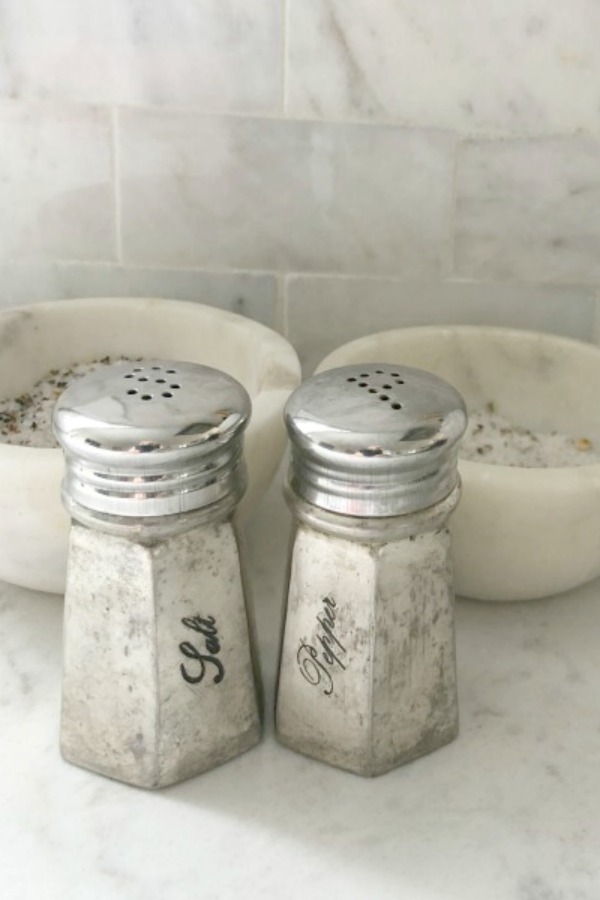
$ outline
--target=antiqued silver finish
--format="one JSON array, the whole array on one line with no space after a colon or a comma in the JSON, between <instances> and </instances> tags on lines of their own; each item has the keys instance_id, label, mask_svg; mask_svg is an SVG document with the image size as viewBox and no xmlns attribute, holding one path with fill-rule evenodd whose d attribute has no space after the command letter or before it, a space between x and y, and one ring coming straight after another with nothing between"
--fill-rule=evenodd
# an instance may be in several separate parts
<instances>
[{"instance_id":1,"label":"antiqued silver finish","mask_svg":"<svg viewBox=\"0 0 600 900\"><path fill-rule=\"evenodd\" d=\"M134 364L118 364L81 379L64 393L55 413L56 433L68 461L62 496L72 516L65 607L61 750L66 760L133 785L150 788L172 784L220 764L256 744L260 737L260 681L255 660L253 629L241 567L239 540L231 515L246 483L241 444L250 409L248 395L236 381L216 370L190 364L154 361Z\"/></svg>"},{"instance_id":2,"label":"antiqued silver finish","mask_svg":"<svg viewBox=\"0 0 600 900\"><path fill-rule=\"evenodd\" d=\"M159 516L201 508L233 495L238 501L245 487L245 472L242 462L242 435L250 414L250 402L247 392L235 379L213 368L184 362L164 361L143 361L104 367L72 383L58 401L54 417L55 433L65 453L66 471L63 494L67 504L110 515L138 517Z\"/></svg>"},{"instance_id":3,"label":"antiqued silver finish","mask_svg":"<svg viewBox=\"0 0 600 900\"><path fill-rule=\"evenodd\" d=\"M292 749L362 775L376 775L447 744L458 734L454 636L454 607L450 539L446 521L458 502L460 489L456 466L456 445L467 423L462 398L440 379L412 369L374 364L328 371L301 386L289 400L285 416L293 448L286 494L296 518L279 670L275 725L280 740ZM398 390L387 387L396 378Z\"/></svg>"},{"instance_id":4,"label":"antiqued silver finish","mask_svg":"<svg viewBox=\"0 0 600 900\"><path fill-rule=\"evenodd\" d=\"M292 445L291 485L298 495L309 502L331 511L360 516L393 516L430 506L449 494L457 481L457 443L466 428L466 413L463 400L455 389L435 375L412 368L382 364L358 364L324 372L307 381L296 390L286 405L285 418Z\"/></svg>"}]
</instances>

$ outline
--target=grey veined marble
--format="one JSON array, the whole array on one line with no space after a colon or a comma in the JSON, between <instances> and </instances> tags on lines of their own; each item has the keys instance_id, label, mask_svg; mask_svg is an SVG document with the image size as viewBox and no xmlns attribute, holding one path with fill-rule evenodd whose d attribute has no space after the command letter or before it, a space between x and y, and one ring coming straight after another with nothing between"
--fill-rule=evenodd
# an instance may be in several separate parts
<instances>
[{"instance_id":1,"label":"grey veined marble","mask_svg":"<svg viewBox=\"0 0 600 900\"><path fill-rule=\"evenodd\" d=\"M174 0L167 4L143 0L86 0L60 0L49 5L42 0L8 0L2 4L2 29L0 33L0 93L21 99L159 105L192 106L222 110L272 112L281 106L282 58L281 46L283 38L280 0Z\"/></svg>"},{"instance_id":2,"label":"grey veined marble","mask_svg":"<svg viewBox=\"0 0 600 900\"><path fill-rule=\"evenodd\" d=\"M585 135L568 137L498 142L475 141L467 143L460 148L457 179L455 260L458 275L522 281L576 283L597 283L600 275L600 141Z\"/></svg>"},{"instance_id":3,"label":"grey veined marble","mask_svg":"<svg viewBox=\"0 0 600 900\"><path fill-rule=\"evenodd\" d=\"M418 125L456 128L464 132L547 134L587 127L597 130L600 99L600 61L597 51L597 37L600 26L600 7L585 0L573 0L567 8L544 0L506 0L502 3L474 3L469 0L455 0L451 3L420 3L414 0L289 0L289 22L287 108L291 114L325 118L390 119Z\"/></svg>"},{"instance_id":4,"label":"grey veined marble","mask_svg":"<svg viewBox=\"0 0 600 900\"><path fill-rule=\"evenodd\" d=\"M455 155L455 139L445 132L199 115L186 113L126 110L120 116L120 143L123 252L126 263L348 273L394 274L434 277L448 273L450 262L452 189Z\"/></svg>"},{"instance_id":5,"label":"grey veined marble","mask_svg":"<svg viewBox=\"0 0 600 900\"><path fill-rule=\"evenodd\" d=\"M116 229L111 154L112 141L109 111L86 107L0 103L0 260L50 260L105 261L116 259Z\"/></svg>"}]
</instances>

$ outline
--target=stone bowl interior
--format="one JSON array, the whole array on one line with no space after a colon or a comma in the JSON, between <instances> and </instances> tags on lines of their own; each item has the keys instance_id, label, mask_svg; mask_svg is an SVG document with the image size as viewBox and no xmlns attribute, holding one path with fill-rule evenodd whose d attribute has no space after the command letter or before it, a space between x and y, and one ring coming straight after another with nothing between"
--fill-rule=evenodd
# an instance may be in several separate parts
<instances>
[{"instance_id":1,"label":"stone bowl interior","mask_svg":"<svg viewBox=\"0 0 600 900\"><path fill-rule=\"evenodd\" d=\"M0 380L2 397L15 397L32 388L33 384L51 370L77 362L87 362L107 356L150 357L197 362L218 368L239 379L251 396L253 411L244 442L249 478L248 490L239 510L242 517L248 514L266 489L279 464L287 441L281 415L285 401L300 379L300 366L294 349L280 335L265 326L241 316L198 303L150 298L96 298L47 302L0 311ZM60 593L64 589L69 521L61 503L60 489L63 473L62 451L54 448L37 448L5 444L0 444L0 468L4 483L0 501L0 579L34 589Z\"/></svg>"},{"instance_id":2,"label":"stone bowl interior","mask_svg":"<svg viewBox=\"0 0 600 900\"><path fill-rule=\"evenodd\" d=\"M457 594L487 600L524 600L563 592L600 575L600 464L535 469L459 460L463 489L462 500L451 520ZM544 333L489 327L467 326L428 326L393 330L361 338L335 350L322 361L317 371L358 362L378 362L410 365L429 370L446 379L464 395L469 411L484 409L489 402L497 412L517 425L545 432L559 431L588 438L600 446L600 349L591 344Z\"/></svg>"}]
</instances>

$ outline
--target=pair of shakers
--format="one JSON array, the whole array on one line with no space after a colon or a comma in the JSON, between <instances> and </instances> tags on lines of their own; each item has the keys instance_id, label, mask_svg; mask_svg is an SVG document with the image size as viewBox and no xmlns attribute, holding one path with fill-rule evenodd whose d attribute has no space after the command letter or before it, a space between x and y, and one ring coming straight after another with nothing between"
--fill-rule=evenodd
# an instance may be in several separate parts
<instances>
[{"instance_id":1,"label":"pair of shakers","mask_svg":"<svg viewBox=\"0 0 600 900\"><path fill-rule=\"evenodd\" d=\"M234 378L216 369L191 363L158 360L120 363L101 368L69 385L55 406L54 429L65 456L63 500L72 520L65 600L61 751L67 761L130 784L151 789L177 783L229 760L258 743L262 729L262 694L254 628L235 513L247 483L242 440L252 410L248 394ZM467 423L462 397L446 382L419 369L383 364L362 364L324 372L306 381L289 397L284 414L292 448L285 494L294 515L276 697L276 734L285 746L363 776L378 775L452 741L458 730L451 551L447 520L460 498L457 447Z\"/></svg>"}]
</instances>

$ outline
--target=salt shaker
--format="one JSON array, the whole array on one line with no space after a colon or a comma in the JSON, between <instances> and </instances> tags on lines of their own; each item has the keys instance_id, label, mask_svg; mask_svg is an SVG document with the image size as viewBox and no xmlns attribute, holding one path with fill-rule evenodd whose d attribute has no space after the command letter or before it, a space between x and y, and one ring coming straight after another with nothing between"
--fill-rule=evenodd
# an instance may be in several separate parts
<instances>
[{"instance_id":1,"label":"salt shaker","mask_svg":"<svg viewBox=\"0 0 600 900\"><path fill-rule=\"evenodd\" d=\"M67 761L134 785L153 789L181 781L228 760L257 743L261 732L258 672L255 663L252 625L244 587L237 534L231 517L244 489L243 435L250 413L250 397L236 380L213 368L182 362L146 361L105 366L71 384L59 399L54 415L54 430L66 457L63 500L72 518L66 586L61 727L61 750Z\"/></svg>"},{"instance_id":2,"label":"salt shaker","mask_svg":"<svg viewBox=\"0 0 600 900\"><path fill-rule=\"evenodd\" d=\"M280 741L292 749L360 775L373 776L441 747L458 734L451 551L447 520L460 498L456 448L466 426L466 410L461 397L445 380L411 367L365 363L323 372L301 385L286 403L285 418L291 442L291 461L285 493L295 517L276 700L276 729Z\"/></svg>"}]
</instances>

